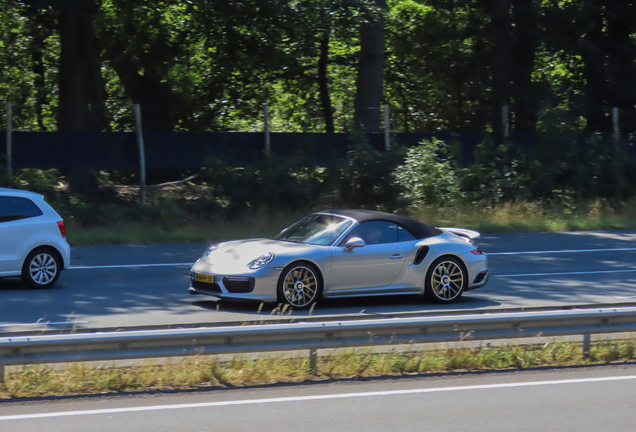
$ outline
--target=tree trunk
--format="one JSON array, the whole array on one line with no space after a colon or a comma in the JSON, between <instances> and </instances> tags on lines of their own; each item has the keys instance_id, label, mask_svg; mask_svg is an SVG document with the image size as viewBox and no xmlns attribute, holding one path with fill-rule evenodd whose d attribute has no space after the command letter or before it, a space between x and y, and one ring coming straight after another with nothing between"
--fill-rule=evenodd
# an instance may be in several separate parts
<instances>
[{"instance_id":1,"label":"tree trunk","mask_svg":"<svg viewBox=\"0 0 636 432\"><path fill-rule=\"evenodd\" d=\"M114 39L115 35L100 35L100 39L105 47L104 54L117 74L127 95L134 104L141 104L143 131L160 132L168 132L174 129L173 119L171 113L171 89L166 80L166 76L159 71L155 71L157 65L140 65L144 71L143 75L139 73L140 67L130 55L126 53L124 44L120 41L111 42L106 45L105 41Z\"/></svg>"},{"instance_id":2,"label":"tree trunk","mask_svg":"<svg viewBox=\"0 0 636 432\"><path fill-rule=\"evenodd\" d=\"M624 0L606 2L608 37L606 52L608 56L608 100L610 107L617 107L632 110L636 102L636 87L634 83L635 73L634 60L636 53L635 45L631 38L635 17L635 6Z\"/></svg>"},{"instance_id":3,"label":"tree trunk","mask_svg":"<svg viewBox=\"0 0 636 432\"><path fill-rule=\"evenodd\" d=\"M59 101L57 117L58 130L62 132L75 132L102 131L104 118L104 84L102 79L97 42L93 30L93 17L96 11L96 5L91 1L87 1L62 3L59 10L58 27L61 49L58 79L59 87ZM98 188L91 170L86 168L71 171L69 178L69 187L76 192L93 192Z\"/></svg>"},{"instance_id":4,"label":"tree trunk","mask_svg":"<svg viewBox=\"0 0 636 432\"><path fill-rule=\"evenodd\" d=\"M45 79L45 68L43 58L43 53L45 49L45 40L47 36L46 26L45 13L35 9L31 21L31 29L32 39L30 47L30 53L32 64L32 71L34 75L35 103L36 120L40 131L48 130L44 124L42 108L46 103L46 95L47 95Z\"/></svg>"},{"instance_id":5,"label":"tree trunk","mask_svg":"<svg viewBox=\"0 0 636 432\"><path fill-rule=\"evenodd\" d=\"M513 16L515 23L515 42L512 60L512 72L514 107L515 117L514 130L518 132L535 132L538 117L537 114L539 106L534 84L532 80L536 52L539 40L538 15L537 10L533 4L534 0L516 0L513 4Z\"/></svg>"},{"instance_id":6,"label":"tree trunk","mask_svg":"<svg viewBox=\"0 0 636 432\"><path fill-rule=\"evenodd\" d=\"M607 92L605 62L603 25L603 10L598 2L590 1L586 11L589 24L588 31L581 39L581 56L583 63L583 72L585 83L584 89L585 93L584 115L586 119L586 132L610 132L610 123L606 116L605 96Z\"/></svg>"},{"instance_id":7,"label":"tree trunk","mask_svg":"<svg viewBox=\"0 0 636 432\"><path fill-rule=\"evenodd\" d=\"M511 48L512 44L511 39L511 31L510 0L487 0L486 3L491 19L491 65L492 87L492 119L491 121L493 132L502 132L502 106L510 104L510 85L511 77L510 68Z\"/></svg>"},{"instance_id":8,"label":"tree trunk","mask_svg":"<svg viewBox=\"0 0 636 432\"><path fill-rule=\"evenodd\" d=\"M368 132L380 132L380 106L382 101L384 54L384 18L382 14L386 9L386 0L375 0L376 5L383 11L375 16L373 20L360 26L360 51L356 84L356 92L354 104L354 121L357 126Z\"/></svg>"},{"instance_id":9,"label":"tree trunk","mask_svg":"<svg viewBox=\"0 0 636 432\"><path fill-rule=\"evenodd\" d=\"M320 99L325 123L325 129L327 133L335 133L333 114L333 110L330 97L328 84L327 69L329 58L329 33L326 31L320 43L320 52L318 64L318 79Z\"/></svg>"}]
</instances>

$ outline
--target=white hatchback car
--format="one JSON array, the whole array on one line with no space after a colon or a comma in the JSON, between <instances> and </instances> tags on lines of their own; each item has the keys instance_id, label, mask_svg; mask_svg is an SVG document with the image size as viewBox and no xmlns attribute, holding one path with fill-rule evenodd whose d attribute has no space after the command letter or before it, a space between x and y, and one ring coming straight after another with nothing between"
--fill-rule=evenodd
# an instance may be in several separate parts
<instances>
[{"instance_id":1,"label":"white hatchback car","mask_svg":"<svg viewBox=\"0 0 636 432\"><path fill-rule=\"evenodd\" d=\"M70 247L66 239L66 228L63 220L59 215L44 199L40 194L20 190L0 188L0 278L20 276L25 283L36 288L47 288L53 285L59 278L61 271L66 270L70 264Z\"/></svg>"}]
</instances>

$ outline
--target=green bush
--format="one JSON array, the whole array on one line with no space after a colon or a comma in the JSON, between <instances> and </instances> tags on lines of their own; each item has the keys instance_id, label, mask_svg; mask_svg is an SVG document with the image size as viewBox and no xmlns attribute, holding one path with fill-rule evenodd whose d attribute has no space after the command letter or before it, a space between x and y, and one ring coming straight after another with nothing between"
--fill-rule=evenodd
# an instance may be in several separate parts
<instances>
[{"instance_id":1,"label":"green bush","mask_svg":"<svg viewBox=\"0 0 636 432\"><path fill-rule=\"evenodd\" d=\"M201 178L210 185L217 198L225 201L228 212L232 215L249 211L306 211L331 207L352 207L394 210L400 207L399 191L401 187L393 181L392 172L402 160L402 153L400 149L387 153L381 152L371 147L361 135L354 135L346 162L334 158L327 166L319 167L312 165L302 148L295 156L286 158L270 154L265 155L262 160L244 167L233 167L218 159L210 160Z\"/></svg>"},{"instance_id":2,"label":"green bush","mask_svg":"<svg viewBox=\"0 0 636 432\"><path fill-rule=\"evenodd\" d=\"M635 192L633 179L629 179L628 175L634 171L633 161L630 161L627 155L628 144L624 143L615 144L612 139L603 139L596 135L593 139L588 142L588 155L585 159L590 170L589 175L594 181L594 189L591 196L602 198L607 200L611 203L616 204L634 195Z\"/></svg>"},{"instance_id":3,"label":"green bush","mask_svg":"<svg viewBox=\"0 0 636 432\"><path fill-rule=\"evenodd\" d=\"M633 195L634 191L627 177L629 166L624 145L616 146L611 139L604 139L599 135L594 136L581 146L574 137L562 134L543 134L540 138L537 146L519 154L519 158L524 164L519 164L518 169L522 174L518 178L520 188L526 192L520 197L533 200L542 199L552 202L559 202L563 197L575 201L583 201L591 199L602 199L615 204Z\"/></svg>"},{"instance_id":4,"label":"green bush","mask_svg":"<svg viewBox=\"0 0 636 432\"><path fill-rule=\"evenodd\" d=\"M461 176L460 171L453 160L449 156L449 148L447 144L434 138L429 141L424 139L419 146L407 150L404 162L395 169L393 173L396 185L401 188L401 196L407 204L412 206L429 205L446 205L463 199L465 195L461 189Z\"/></svg>"},{"instance_id":5,"label":"green bush","mask_svg":"<svg viewBox=\"0 0 636 432\"><path fill-rule=\"evenodd\" d=\"M320 170L309 166L299 157L291 158L284 158L274 155L268 154L259 162L243 167L232 167L217 159L210 161L202 177L213 189L217 196L227 201L227 209L232 215L250 210L257 211L295 210L307 208L316 203L319 197L326 192L323 186L324 178L330 174L324 169Z\"/></svg>"},{"instance_id":6,"label":"green bush","mask_svg":"<svg viewBox=\"0 0 636 432\"><path fill-rule=\"evenodd\" d=\"M487 139L477 146L474 153L475 162L462 170L461 177L461 189L469 201L473 202L484 201L495 205L503 201L510 201L524 198L526 193L523 183L526 178L522 172L523 168L518 161L523 158L517 147L509 143L496 145L491 139Z\"/></svg>"},{"instance_id":7,"label":"green bush","mask_svg":"<svg viewBox=\"0 0 636 432\"><path fill-rule=\"evenodd\" d=\"M61 193L58 187L59 183L63 180L58 170L52 169L48 170L32 169L24 169L19 171L18 171L14 178L14 186L17 188L26 190L42 194L50 202L59 202Z\"/></svg>"},{"instance_id":8,"label":"green bush","mask_svg":"<svg viewBox=\"0 0 636 432\"><path fill-rule=\"evenodd\" d=\"M343 204L349 207L376 209L388 211L393 211L405 206L401 196L402 185L394 181L394 171L403 160L404 151L399 147L395 146L391 152L377 151L364 140L354 138L353 143L348 153L348 158L341 172L339 190L340 198Z\"/></svg>"}]
</instances>

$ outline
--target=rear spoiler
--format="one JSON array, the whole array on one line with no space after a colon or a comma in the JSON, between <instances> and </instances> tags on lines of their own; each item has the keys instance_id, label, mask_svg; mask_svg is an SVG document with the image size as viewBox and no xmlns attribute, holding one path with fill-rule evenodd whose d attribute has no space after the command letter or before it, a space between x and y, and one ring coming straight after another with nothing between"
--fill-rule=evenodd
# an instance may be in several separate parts
<instances>
[{"instance_id":1,"label":"rear spoiler","mask_svg":"<svg viewBox=\"0 0 636 432\"><path fill-rule=\"evenodd\" d=\"M472 230L460 228L448 227L440 227L439 229L443 230L443 231L452 233L459 236L466 238L472 241L479 238L481 234L479 232Z\"/></svg>"}]
</instances>

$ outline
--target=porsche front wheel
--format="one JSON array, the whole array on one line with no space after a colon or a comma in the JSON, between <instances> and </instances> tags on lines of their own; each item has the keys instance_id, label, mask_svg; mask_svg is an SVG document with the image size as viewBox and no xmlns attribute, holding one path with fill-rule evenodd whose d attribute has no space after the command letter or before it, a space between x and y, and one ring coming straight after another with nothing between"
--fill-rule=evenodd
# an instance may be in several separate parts
<instances>
[{"instance_id":1,"label":"porsche front wheel","mask_svg":"<svg viewBox=\"0 0 636 432\"><path fill-rule=\"evenodd\" d=\"M279 301L287 304L295 308L303 308L308 306L320 297L322 289L321 282L317 269L312 265L308 263L298 263L289 265L284 269L278 284L278 293Z\"/></svg>"},{"instance_id":2,"label":"porsche front wheel","mask_svg":"<svg viewBox=\"0 0 636 432\"><path fill-rule=\"evenodd\" d=\"M457 258L451 257L441 257L432 263L427 274L425 285L425 294L427 298L439 303L450 303L459 299L463 293L467 283L467 275L463 265Z\"/></svg>"}]
</instances>

